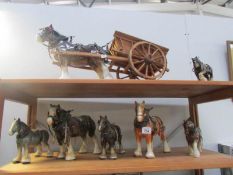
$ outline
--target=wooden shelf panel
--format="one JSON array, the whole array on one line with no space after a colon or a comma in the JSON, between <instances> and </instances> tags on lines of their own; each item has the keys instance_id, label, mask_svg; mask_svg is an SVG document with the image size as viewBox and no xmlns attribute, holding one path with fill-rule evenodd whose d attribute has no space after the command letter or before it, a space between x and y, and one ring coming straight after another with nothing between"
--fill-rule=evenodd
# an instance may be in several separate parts
<instances>
[{"instance_id":1,"label":"wooden shelf panel","mask_svg":"<svg viewBox=\"0 0 233 175\"><path fill-rule=\"evenodd\" d=\"M103 98L118 97L116 98L127 97L154 97L177 98L188 98L197 96L201 96L204 94L212 94L210 93L221 91L221 95L226 89L227 93L220 97L223 98L228 98L233 96L233 82L219 81L204 82L198 81L164 80L157 80L153 81L149 80L102 80L80 79L76 80L72 79L65 80L51 79L0 79L0 89L6 97L6 98L25 101L35 100L37 98Z\"/></svg>"},{"instance_id":2,"label":"wooden shelf panel","mask_svg":"<svg viewBox=\"0 0 233 175\"><path fill-rule=\"evenodd\" d=\"M182 170L201 169L220 168L224 168L233 167L233 158L227 155L222 154L211 151L206 150L205 149L200 158L195 158L187 155L186 148L173 148L171 153L166 153L156 152L156 158L154 159L136 158L132 157L134 151L127 151L127 154L119 157L119 159L115 160L98 160L98 155L88 154L84 154L78 155L78 159L74 161L57 160L54 158L48 158L44 157L38 158L32 158L32 164L27 165L17 164L13 164L11 163L0 168L0 174L3 175L11 174L26 175L46 175L44 174L56 175L60 174L65 175L88 174L108 174L119 173L142 172L148 172Z\"/></svg>"}]
</instances>

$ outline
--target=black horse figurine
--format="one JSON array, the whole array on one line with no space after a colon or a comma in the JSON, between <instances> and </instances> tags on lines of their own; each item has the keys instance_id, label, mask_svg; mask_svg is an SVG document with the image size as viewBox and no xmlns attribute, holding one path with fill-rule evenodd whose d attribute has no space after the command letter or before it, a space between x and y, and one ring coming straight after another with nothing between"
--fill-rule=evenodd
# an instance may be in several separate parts
<instances>
[{"instance_id":1,"label":"black horse figurine","mask_svg":"<svg viewBox=\"0 0 233 175\"><path fill-rule=\"evenodd\" d=\"M204 63L200 61L198 57L194 57L193 59L192 57L193 66L193 70L195 74L199 81L200 80L205 81L209 81L213 79L213 73L212 69L208 64L204 64Z\"/></svg>"},{"instance_id":2,"label":"black horse figurine","mask_svg":"<svg viewBox=\"0 0 233 175\"><path fill-rule=\"evenodd\" d=\"M115 151L115 142L118 142L119 146L119 151L117 151L121 154L125 153L125 152L122 147L122 136L120 127L118 125L112 124L108 121L107 116L104 117L100 116L100 118L98 121L98 127L101 134L101 140L102 152L100 156L98 157L101 159L107 159L106 148L108 146L109 146L110 152L110 159L117 159L117 155Z\"/></svg>"},{"instance_id":3,"label":"black horse figurine","mask_svg":"<svg viewBox=\"0 0 233 175\"><path fill-rule=\"evenodd\" d=\"M93 140L94 144L94 149L93 153L95 154L99 154L101 152L95 134L96 127L95 123L91 118L90 116L86 115L82 115L78 117L73 117L71 114L71 110L67 111L61 108L60 105L52 105L51 103L50 108L48 114L47 123L49 126L50 130L52 130L55 134L57 141L60 146L60 154L59 152L58 158L64 158L64 156L66 160L72 160L76 159L76 155L75 155L71 141L71 137L72 138L79 136L82 138L82 144L80 148L79 153L86 153L87 151L86 144L86 140L87 134ZM68 146L68 150L67 152L65 156L66 144Z\"/></svg>"},{"instance_id":4,"label":"black horse figurine","mask_svg":"<svg viewBox=\"0 0 233 175\"><path fill-rule=\"evenodd\" d=\"M200 157L200 152L202 152L203 140L201 133L201 132L200 128L196 127L195 126L193 122L189 119L188 120L184 120L184 121L183 125L186 137L186 139L188 143L188 147L189 155L196 157Z\"/></svg>"},{"instance_id":5,"label":"black horse figurine","mask_svg":"<svg viewBox=\"0 0 233 175\"><path fill-rule=\"evenodd\" d=\"M29 146L34 145L32 146L37 146L37 151L35 155L38 157L42 155L42 143L46 148L47 146L47 157L52 157L53 154L48 143L49 138L49 134L48 131L44 130L38 130L34 132L23 122L18 119L14 119L14 120L9 130L9 135L11 136L17 133L16 139L17 147L17 154L16 158L13 159L13 163L18 163L22 162L24 164L28 164L30 163ZM22 156L22 150L24 147L24 153Z\"/></svg>"},{"instance_id":6,"label":"black horse figurine","mask_svg":"<svg viewBox=\"0 0 233 175\"><path fill-rule=\"evenodd\" d=\"M57 30L56 32L51 24L50 26L42 28L40 33L38 34L37 39L38 41L43 43L44 45L48 47L50 58L53 55L53 63L61 67L62 74L60 78L68 78L68 66L74 67L76 68L89 66L91 69L95 71L100 79L111 78L112 78L112 76L109 71L107 66L104 63L105 60L109 52L96 44L91 44L85 45L77 43L78 44L73 44L72 41L72 37L67 37L58 33ZM74 56L61 57L50 53L53 51L76 51L85 52L96 53L100 54L102 58L83 57L79 56L80 57Z\"/></svg>"}]
</instances>

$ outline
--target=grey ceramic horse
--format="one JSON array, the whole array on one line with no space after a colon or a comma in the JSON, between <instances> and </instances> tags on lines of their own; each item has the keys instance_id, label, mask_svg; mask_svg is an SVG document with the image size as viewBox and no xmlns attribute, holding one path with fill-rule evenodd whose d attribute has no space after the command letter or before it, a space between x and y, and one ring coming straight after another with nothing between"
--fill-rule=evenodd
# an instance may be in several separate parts
<instances>
[{"instance_id":1,"label":"grey ceramic horse","mask_svg":"<svg viewBox=\"0 0 233 175\"><path fill-rule=\"evenodd\" d=\"M14 119L14 120L9 130L9 135L11 136L17 133L16 139L17 149L17 154L16 158L13 159L13 163L18 163L22 162L23 164L27 164L31 162L30 159L29 150L29 146L31 146L32 145L37 147L36 157L37 156L38 157L42 155L42 143L46 148L47 146L47 157L52 157L52 151L51 151L48 143L49 137L49 133L45 130L38 130L34 132L23 122L18 119ZM24 153L22 156L22 149L24 149Z\"/></svg>"},{"instance_id":2,"label":"grey ceramic horse","mask_svg":"<svg viewBox=\"0 0 233 175\"><path fill-rule=\"evenodd\" d=\"M53 63L61 67L61 73L62 73L60 78L69 78L68 71L68 66L74 67L77 68L89 67L90 69L95 71L100 79L112 79L112 76L109 71L108 67L104 64L104 59L105 61L108 53L109 52L96 44L92 44L84 45L79 43L73 44L72 41L72 37L67 37L55 31L52 25L51 25L47 27L41 28L39 34L38 32L37 40L42 43L48 47L48 50L51 58L53 58ZM95 53L100 54L102 58L97 58L78 56L63 56L51 55L51 51L75 51L84 52Z\"/></svg>"}]
</instances>

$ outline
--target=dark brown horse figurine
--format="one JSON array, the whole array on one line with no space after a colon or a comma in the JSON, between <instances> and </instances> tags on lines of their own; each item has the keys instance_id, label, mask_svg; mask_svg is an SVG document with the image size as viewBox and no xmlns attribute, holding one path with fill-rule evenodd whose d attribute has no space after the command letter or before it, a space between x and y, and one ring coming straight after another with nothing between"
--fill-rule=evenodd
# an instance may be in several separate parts
<instances>
[{"instance_id":1,"label":"dark brown horse figurine","mask_svg":"<svg viewBox=\"0 0 233 175\"><path fill-rule=\"evenodd\" d=\"M141 143L141 139L144 137L146 140L147 145L147 149L146 158L153 158L155 157L153 151L153 136L156 135L160 136L160 137L163 142L164 147L163 150L165 152L170 152L170 148L167 142L165 132L165 126L164 126L162 121L159 117L155 116L151 116L150 117L149 112L152 108L148 109L149 108L145 108L145 101L141 102L143 103L137 103L135 100L135 107L136 117L134 121L135 137L136 135L137 148L134 153L135 156L142 156Z\"/></svg>"},{"instance_id":2,"label":"dark brown horse figurine","mask_svg":"<svg viewBox=\"0 0 233 175\"><path fill-rule=\"evenodd\" d=\"M58 158L64 158L64 156L66 160L72 160L76 159L76 156L74 152L72 144L71 139L72 138L80 136L82 140L82 144L79 150L79 153L86 153L87 151L86 146L87 148L87 146L86 140L88 135L92 140L94 144L94 149L93 154L97 154L101 153L101 151L98 144L96 135L95 134L96 127L95 123L91 117L87 115L82 115L78 117L75 117L70 114L71 110L65 110L60 107L60 105L52 105L51 103L50 108L48 114L47 123L51 131L55 132L55 136L60 146L60 152L58 156ZM66 145L67 147L67 153L66 150Z\"/></svg>"},{"instance_id":3,"label":"dark brown horse figurine","mask_svg":"<svg viewBox=\"0 0 233 175\"><path fill-rule=\"evenodd\" d=\"M186 139L188 143L188 147L189 155L196 157L200 157L200 152L202 152L203 140L201 133L201 132L200 128L196 127L195 126L193 122L189 119L187 120L185 120L183 124L186 137Z\"/></svg>"}]
</instances>

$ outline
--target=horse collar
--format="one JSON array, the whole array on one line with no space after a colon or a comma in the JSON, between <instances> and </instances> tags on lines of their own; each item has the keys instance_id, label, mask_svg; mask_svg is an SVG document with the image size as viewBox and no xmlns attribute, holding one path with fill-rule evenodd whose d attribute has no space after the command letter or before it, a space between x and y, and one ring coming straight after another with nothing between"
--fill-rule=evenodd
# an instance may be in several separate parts
<instances>
[{"instance_id":1,"label":"horse collar","mask_svg":"<svg viewBox=\"0 0 233 175\"><path fill-rule=\"evenodd\" d=\"M141 128L147 126L147 125L149 122L150 121L149 116L145 116L145 117L142 122L140 122L136 121L135 124L136 129L137 128Z\"/></svg>"}]
</instances>

